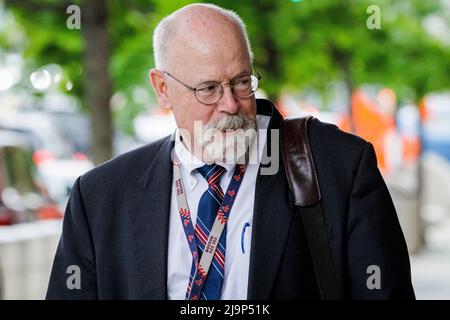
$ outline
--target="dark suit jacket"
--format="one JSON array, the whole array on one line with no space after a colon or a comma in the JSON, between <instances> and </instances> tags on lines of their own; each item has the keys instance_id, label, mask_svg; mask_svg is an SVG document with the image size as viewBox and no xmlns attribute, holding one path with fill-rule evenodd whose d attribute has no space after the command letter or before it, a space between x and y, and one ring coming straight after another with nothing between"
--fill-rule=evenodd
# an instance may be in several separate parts
<instances>
[{"instance_id":1,"label":"dark suit jacket","mask_svg":"<svg viewBox=\"0 0 450 320\"><path fill-rule=\"evenodd\" d=\"M47 299L166 299L168 237L172 176L171 151L174 143L169 136L117 157L81 176L74 185L64 219L62 236L57 250L47 293ZM342 132L336 126L313 120L309 127L310 142L322 196L322 204L338 280L346 298L359 299L414 299L414 294L411 283L409 259L405 242L390 195L378 170L372 145L358 137ZM315 277L302 223L293 204L293 197L289 189L282 162L276 175L257 175L248 290L248 299L319 299ZM272 116L268 128L279 129L282 117L268 100L258 100L258 113ZM381 289L368 290L367 284L369 265L378 265L381 272ZM67 279L73 274L66 269L71 265L80 266L81 289L67 289Z\"/></svg>"}]
</instances>

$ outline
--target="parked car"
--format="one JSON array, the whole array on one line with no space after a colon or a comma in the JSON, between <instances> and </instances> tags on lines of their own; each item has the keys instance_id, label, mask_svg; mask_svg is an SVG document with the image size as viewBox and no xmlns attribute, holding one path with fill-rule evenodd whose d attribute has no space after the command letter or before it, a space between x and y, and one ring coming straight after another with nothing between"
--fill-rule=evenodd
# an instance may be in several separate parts
<instances>
[{"instance_id":1,"label":"parked car","mask_svg":"<svg viewBox=\"0 0 450 320\"><path fill-rule=\"evenodd\" d=\"M423 128L423 150L433 152L439 154L447 159L447 161L450 161L450 93L443 93L441 94L432 94L425 97L424 102L425 115L423 121L424 121Z\"/></svg>"},{"instance_id":2,"label":"parked car","mask_svg":"<svg viewBox=\"0 0 450 320\"><path fill-rule=\"evenodd\" d=\"M61 159L59 160L54 160L42 162L38 167L40 175L44 182L50 195L58 204L62 211L66 206L67 202L70 195L71 189L77 177L81 176L86 172L94 167L92 161L79 159L78 160L68 159Z\"/></svg>"},{"instance_id":3,"label":"parked car","mask_svg":"<svg viewBox=\"0 0 450 320\"><path fill-rule=\"evenodd\" d=\"M0 130L0 225L7 225L44 219L61 218L63 215L49 195L42 181L39 177L37 169L32 160L32 152L27 146L27 142L21 135L11 131Z\"/></svg>"},{"instance_id":4,"label":"parked car","mask_svg":"<svg viewBox=\"0 0 450 320\"><path fill-rule=\"evenodd\" d=\"M91 131L89 117L87 114L78 112L46 111L42 113L47 116L53 121L58 124L60 130L64 138L69 141L72 151L78 155L83 154L87 157L91 150Z\"/></svg>"},{"instance_id":5,"label":"parked car","mask_svg":"<svg viewBox=\"0 0 450 320\"><path fill-rule=\"evenodd\" d=\"M57 121L45 113L37 111L19 111L0 118L0 127L4 129L13 130L28 135L28 143L32 145L35 158L49 157L56 158L71 158L73 153L73 147L69 139L65 137L64 132Z\"/></svg>"},{"instance_id":6,"label":"parked car","mask_svg":"<svg viewBox=\"0 0 450 320\"><path fill-rule=\"evenodd\" d=\"M52 199L56 200L61 209L65 207L72 186L76 178L84 173L93 167L93 163L88 158L86 153L89 148L87 142L89 138L88 122L85 116L74 113L59 113L42 111L22 110L0 118L0 129L14 133L18 136L22 136L23 143L28 149L32 151L32 159L39 173L40 178Z\"/></svg>"}]
</instances>

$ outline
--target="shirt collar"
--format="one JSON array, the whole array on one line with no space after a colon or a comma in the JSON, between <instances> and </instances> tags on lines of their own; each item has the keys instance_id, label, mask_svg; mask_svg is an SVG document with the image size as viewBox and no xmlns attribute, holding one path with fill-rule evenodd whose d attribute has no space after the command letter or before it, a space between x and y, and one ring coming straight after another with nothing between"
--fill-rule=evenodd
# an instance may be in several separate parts
<instances>
[{"instance_id":1,"label":"shirt collar","mask_svg":"<svg viewBox=\"0 0 450 320\"><path fill-rule=\"evenodd\" d=\"M178 159L183 167L192 175L193 171L205 165L206 164L190 152L187 148L182 142L180 132L177 127L175 134L175 152ZM226 169L227 173L234 169L235 164L219 164Z\"/></svg>"}]
</instances>

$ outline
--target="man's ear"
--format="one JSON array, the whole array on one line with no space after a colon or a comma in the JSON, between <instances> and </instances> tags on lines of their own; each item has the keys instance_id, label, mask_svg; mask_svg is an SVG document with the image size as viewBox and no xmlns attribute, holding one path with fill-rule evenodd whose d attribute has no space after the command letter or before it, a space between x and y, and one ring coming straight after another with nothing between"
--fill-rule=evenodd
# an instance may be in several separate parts
<instances>
[{"instance_id":1,"label":"man's ear","mask_svg":"<svg viewBox=\"0 0 450 320\"><path fill-rule=\"evenodd\" d=\"M167 91L167 84L165 80L165 77L163 72L157 69L151 69L149 73L149 77L152 85L155 91L155 92L159 107L165 109L171 109L171 105L168 98Z\"/></svg>"}]
</instances>

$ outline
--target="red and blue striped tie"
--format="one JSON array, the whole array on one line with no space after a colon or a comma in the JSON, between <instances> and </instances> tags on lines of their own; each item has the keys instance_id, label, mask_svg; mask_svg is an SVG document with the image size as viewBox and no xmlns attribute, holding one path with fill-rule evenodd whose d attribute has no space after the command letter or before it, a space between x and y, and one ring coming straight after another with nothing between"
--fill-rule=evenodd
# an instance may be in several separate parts
<instances>
[{"instance_id":1,"label":"red and blue striped tie","mask_svg":"<svg viewBox=\"0 0 450 320\"><path fill-rule=\"evenodd\" d=\"M211 230L224 197L224 193L219 184L221 176L225 172L224 168L215 164L210 165L206 165L196 170L208 181L208 189L202 196L199 203L195 231L197 242L199 249L199 259L200 259ZM205 283L203 289L201 297L202 300L220 300L224 274L226 239L226 224L222 233ZM195 267L191 272L191 282L193 274Z\"/></svg>"}]
</instances>

